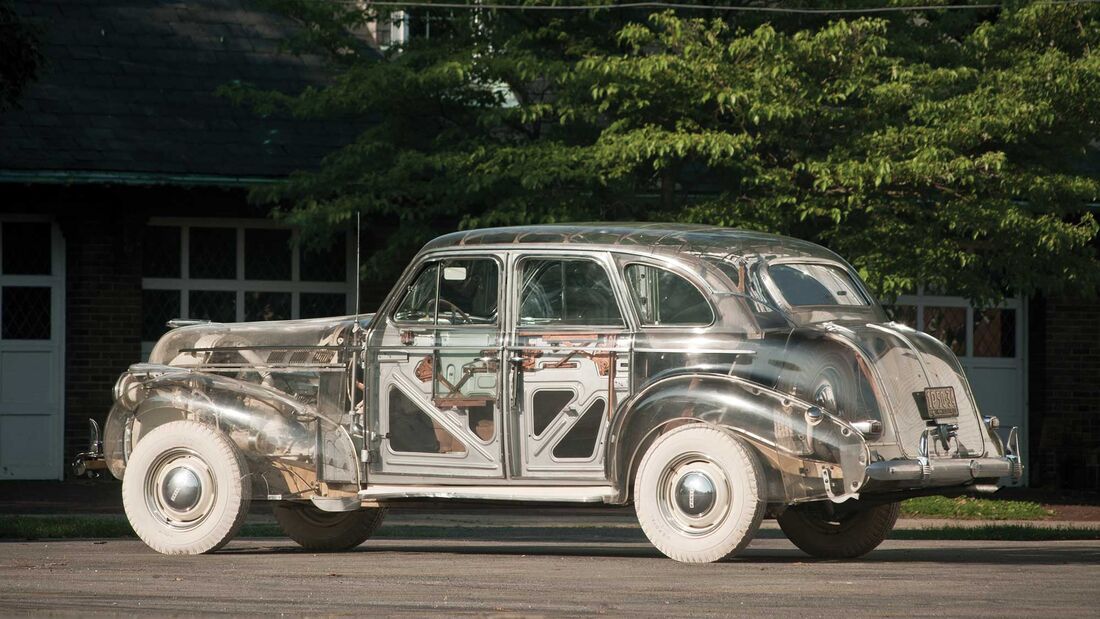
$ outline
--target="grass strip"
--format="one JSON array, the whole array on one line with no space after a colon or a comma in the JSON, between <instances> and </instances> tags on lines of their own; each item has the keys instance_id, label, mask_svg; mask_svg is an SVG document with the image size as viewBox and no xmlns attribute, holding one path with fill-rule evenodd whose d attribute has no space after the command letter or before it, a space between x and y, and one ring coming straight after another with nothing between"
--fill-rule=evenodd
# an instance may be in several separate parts
<instances>
[{"instance_id":1,"label":"grass strip","mask_svg":"<svg viewBox=\"0 0 1100 619\"><path fill-rule=\"evenodd\" d=\"M926 496L907 500L902 503L901 517L916 518L933 518L979 520L1042 520L1053 514L1041 505L1033 502L989 499L964 496L950 498L939 496Z\"/></svg>"}]
</instances>

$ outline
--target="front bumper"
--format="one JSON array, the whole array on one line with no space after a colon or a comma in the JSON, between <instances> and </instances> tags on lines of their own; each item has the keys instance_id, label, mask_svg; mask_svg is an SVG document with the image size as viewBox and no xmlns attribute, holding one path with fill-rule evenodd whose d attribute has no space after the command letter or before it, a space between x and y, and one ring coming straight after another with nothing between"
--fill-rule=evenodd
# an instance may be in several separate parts
<instances>
[{"instance_id":1,"label":"front bumper","mask_svg":"<svg viewBox=\"0 0 1100 619\"><path fill-rule=\"evenodd\" d=\"M1003 456L997 457L971 457L929 458L925 434L922 438L918 458L879 461L870 464L866 470L867 479L880 482L894 482L907 487L928 487L953 486L981 480L985 482L1007 478L1017 483L1023 476L1023 465L1020 455L1018 428L1011 428L1006 439L1002 441L987 420L991 435Z\"/></svg>"}]
</instances>

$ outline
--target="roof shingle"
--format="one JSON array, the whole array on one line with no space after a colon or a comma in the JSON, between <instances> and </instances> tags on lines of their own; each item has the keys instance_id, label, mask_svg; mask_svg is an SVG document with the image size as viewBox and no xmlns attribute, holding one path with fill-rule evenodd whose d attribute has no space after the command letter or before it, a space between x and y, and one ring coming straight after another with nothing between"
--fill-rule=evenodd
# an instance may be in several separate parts
<instances>
[{"instance_id":1,"label":"roof shingle","mask_svg":"<svg viewBox=\"0 0 1100 619\"><path fill-rule=\"evenodd\" d=\"M236 80L290 93L323 82L325 76L320 59L278 53L279 42L296 28L288 19L251 9L243 0L191 0L184 2L137 0L21 0L15 3L19 15L42 28L46 63L40 79L26 90L17 109L0 113L0 170L24 172L110 172L241 177L280 177L296 169L316 167L323 155L352 139L352 128L346 124L259 116L213 93L218 87Z\"/></svg>"}]
</instances>

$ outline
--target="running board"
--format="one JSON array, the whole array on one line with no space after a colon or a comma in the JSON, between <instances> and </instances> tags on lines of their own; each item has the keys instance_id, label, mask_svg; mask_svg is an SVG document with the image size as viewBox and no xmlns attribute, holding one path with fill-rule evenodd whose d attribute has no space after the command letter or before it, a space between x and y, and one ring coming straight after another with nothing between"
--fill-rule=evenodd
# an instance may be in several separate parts
<instances>
[{"instance_id":1,"label":"running board","mask_svg":"<svg viewBox=\"0 0 1100 619\"><path fill-rule=\"evenodd\" d=\"M358 493L359 500L378 500L412 498L483 500L539 502L579 502L584 503L607 502L617 495L615 489L609 486L433 486L392 485L378 484L369 486Z\"/></svg>"}]
</instances>

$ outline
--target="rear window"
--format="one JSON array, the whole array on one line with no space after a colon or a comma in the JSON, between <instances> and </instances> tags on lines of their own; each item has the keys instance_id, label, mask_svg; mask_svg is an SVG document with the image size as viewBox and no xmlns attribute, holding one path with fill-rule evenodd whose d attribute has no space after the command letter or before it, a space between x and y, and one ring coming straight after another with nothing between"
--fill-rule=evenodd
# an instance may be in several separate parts
<instances>
[{"instance_id":1,"label":"rear window","mask_svg":"<svg viewBox=\"0 0 1100 619\"><path fill-rule=\"evenodd\" d=\"M790 306L866 306L870 303L848 272L835 266L820 264L796 264L769 264L768 273L784 298Z\"/></svg>"}]
</instances>

